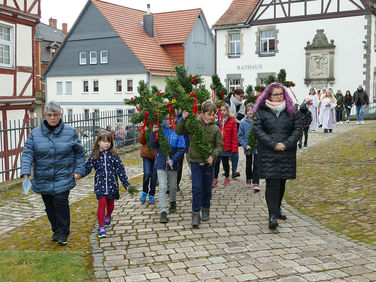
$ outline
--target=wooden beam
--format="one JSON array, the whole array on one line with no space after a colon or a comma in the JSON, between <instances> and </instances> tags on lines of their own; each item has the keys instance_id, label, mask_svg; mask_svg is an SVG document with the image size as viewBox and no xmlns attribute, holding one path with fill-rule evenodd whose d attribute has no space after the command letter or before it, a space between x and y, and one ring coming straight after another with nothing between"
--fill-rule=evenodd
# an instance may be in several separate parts
<instances>
[{"instance_id":1,"label":"wooden beam","mask_svg":"<svg viewBox=\"0 0 376 282\"><path fill-rule=\"evenodd\" d=\"M24 86L22 90L18 96L23 96L23 94L24 94L26 90L33 78L33 74L32 73ZM32 95L33 97L33 94Z\"/></svg>"}]
</instances>

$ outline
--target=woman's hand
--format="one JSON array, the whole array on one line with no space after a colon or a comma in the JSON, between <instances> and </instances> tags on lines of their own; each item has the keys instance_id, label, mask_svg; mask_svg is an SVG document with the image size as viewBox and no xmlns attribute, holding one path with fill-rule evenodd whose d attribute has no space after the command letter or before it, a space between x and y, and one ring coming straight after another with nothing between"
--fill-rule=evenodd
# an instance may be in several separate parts
<instances>
[{"instance_id":1,"label":"woman's hand","mask_svg":"<svg viewBox=\"0 0 376 282\"><path fill-rule=\"evenodd\" d=\"M166 163L170 166L171 169L173 169L173 163L171 159L169 157Z\"/></svg>"},{"instance_id":2,"label":"woman's hand","mask_svg":"<svg viewBox=\"0 0 376 282\"><path fill-rule=\"evenodd\" d=\"M159 126L155 124L154 123L152 131L155 132L159 131Z\"/></svg>"},{"instance_id":3,"label":"woman's hand","mask_svg":"<svg viewBox=\"0 0 376 282\"><path fill-rule=\"evenodd\" d=\"M189 113L188 111L184 110L182 113L182 117L184 120L188 117Z\"/></svg>"},{"instance_id":4,"label":"woman's hand","mask_svg":"<svg viewBox=\"0 0 376 282\"><path fill-rule=\"evenodd\" d=\"M213 160L212 156L208 156L210 157L206 160L209 165L212 165L213 161Z\"/></svg>"},{"instance_id":5,"label":"woman's hand","mask_svg":"<svg viewBox=\"0 0 376 282\"><path fill-rule=\"evenodd\" d=\"M82 175L80 174L74 173L74 179L76 180L82 178Z\"/></svg>"},{"instance_id":6,"label":"woman's hand","mask_svg":"<svg viewBox=\"0 0 376 282\"><path fill-rule=\"evenodd\" d=\"M284 151L286 148L284 144L283 143L279 143L275 146L274 150L280 151Z\"/></svg>"},{"instance_id":7,"label":"woman's hand","mask_svg":"<svg viewBox=\"0 0 376 282\"><path fill-rule=\"evenodd\" d=\"M23 177L23 179L25 179L29 177L28 175L24 174Z\"/></svg>"},{"instance_id":8,"label":"woman's hand","mask_svg":"<svg viewBox=\"0 0 376 282\"><path fill-rule=\"evenodd\" d=\"M247 144L246 150L251 150L251 147L248 145Z\"/></svg>"}]
</instances>

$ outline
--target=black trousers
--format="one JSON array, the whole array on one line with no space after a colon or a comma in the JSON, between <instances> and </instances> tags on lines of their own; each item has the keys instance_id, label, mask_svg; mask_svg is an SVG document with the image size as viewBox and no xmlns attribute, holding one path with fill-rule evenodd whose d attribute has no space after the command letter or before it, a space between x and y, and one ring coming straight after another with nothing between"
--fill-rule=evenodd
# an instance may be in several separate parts
<instances>
[{"instance_id":1,"label":"black trousers","mask_svg":"<svg viewBox=\"0 0 376 282\"><path fill-rule=\"evenodd\" d=\"M178 161L179 165L177 173L177 187L179 187L181 181L182 175L183 165L184 159L184 155L183 157L179 162Z\"/></svg>"},{"instance_id":2,"label":"black trousers","mask_svg":"<svg viewBox=\"0 0 376 282\"><path fill-rule=\"evenodd\" d=\"M278 215L281 205L282 200L285 192L285 188L286 180L284 179L266 179L266 187L265 196L268 208L269 214L270 215Z\"/></svg>"},{"instance_id":3,"label":"black trousers","mask_svg":"<svg viewBox=\"0 0 376 282\"><path fill-rule=\"evenodd\" d=\"M69 194L70 190L65 192L53 195L46 194L42 194L42 198L44 202L46 210L47 215L50 222L52 231L59 237L67 238L70 233L70 217L69 198Z\"/></svg>"},{"instance_id":4,"label":"black trousers","mask_svg":"<svg viewBox=\"0 0 376 282\"><path fill-rule=\"evenodd\" d=\"M304 134L304 145L306 146L308 141L308 137L309 127L307 127L303 129L302 132L300 139L299 144L302 145L303 137Z\"/></svg>"},{"instance_id":5,"label":"black trousers","mask_svg":"<svg viewBox=\"0 0 376 282\"><path fill-rule=\"evenodd\" d=\"M250 155L246 155L246 180L252 180L252 183L255 184L259 184L258 167L258 155L256 154L248 154Z\"/></svg>"},{"instance_id":6,"label":"black trousers","mask_svg":"<svg viewBox=\"0 0 376 282\"><path fill-rule=\"evenodd\" d=\"M222 163L225 174L225 177L228 178L229 176L229 172L230 168L229 163L229 157L220 157L216 160L215 165L214 178L218 178L220 167L220 163L222 159Z\"/></svg>"}]
</instances>

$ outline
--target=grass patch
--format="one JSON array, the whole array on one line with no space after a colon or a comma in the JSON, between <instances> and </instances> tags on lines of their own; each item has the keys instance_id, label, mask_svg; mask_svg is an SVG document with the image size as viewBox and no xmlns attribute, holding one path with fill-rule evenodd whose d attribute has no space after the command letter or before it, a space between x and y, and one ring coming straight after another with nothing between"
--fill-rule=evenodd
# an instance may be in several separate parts
<instances>
[{"instance_id":1,"label":"grass patch","mask_svg":"<svg viewBox=\"0 0 376 282\"><path fill-rule=\"evenodd\" d=\"M376 195L375 183L376 175L376 130L375 123L366 126L362 126L344 134L335 139L311 148L298 158L297 179L289 182L286 191L286 201L303 213L317 220L324 225L348 236L366 243L376 245L376 234L373 229L376 224L376 207L375 203Z\"/></svg>"},{"instance_id":2,"label":"grass patch","mask_svg":"<svg viewBox=\"0 0 376 282\"><path fill-rule=\"evenodd\" d=\"M95 280L92 271L82 267L85 263L86 259L81 253L64 253L32 251L25 252L19 251L8 251L0 253L0 273L1 281L84 281Z\"/></svg>"}]
</instances>

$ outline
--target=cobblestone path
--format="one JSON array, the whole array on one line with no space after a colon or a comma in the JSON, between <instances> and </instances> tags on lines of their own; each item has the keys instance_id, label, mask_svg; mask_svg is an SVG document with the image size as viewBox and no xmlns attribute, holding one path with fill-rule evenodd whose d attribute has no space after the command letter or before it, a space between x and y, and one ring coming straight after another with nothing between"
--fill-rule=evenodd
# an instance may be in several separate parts
<instances>
[{"instance_id":1,"label":"cobblestone path","mask_svg":"<svg viewBox=\"0 0 376 282\"><path fill-rule=\"evenodd\" d=\"M223 178L218 179L220 184L213 190L210 222L202 222L199 229L191 229L191 181L185 172L182 182L182 191L177 194L177 213L169 215L169 224L159 224L159 206L142 204L136 199L125 198L118 201L113 216L113 226L108 233L108 238L98 240L96 230L91 234L91 242L94 252L94 269L97 279L107 281L246 281L274 280L279 281L376 281L376 254L374 247L358 244L346 237L330 230L284 203L284 207L288 218L285 222L280 220L280 226L275 233L267 228L267 210L264 197L265 182L261 182L261 193L256 194L245 188L244 171L244 155L240 153L239 171L242 175L240 179L232 180L228 186L223 185ZM314 146L330 138L334 139L342 133L355 127L353 123L338 126L333 134L310 133L309 146Z\"/></svg>"}]
</instances>

